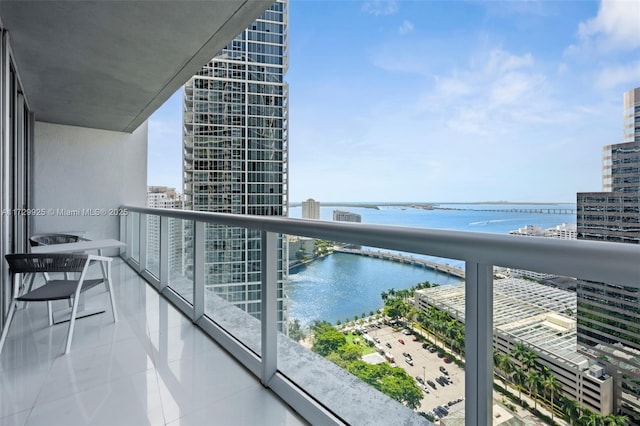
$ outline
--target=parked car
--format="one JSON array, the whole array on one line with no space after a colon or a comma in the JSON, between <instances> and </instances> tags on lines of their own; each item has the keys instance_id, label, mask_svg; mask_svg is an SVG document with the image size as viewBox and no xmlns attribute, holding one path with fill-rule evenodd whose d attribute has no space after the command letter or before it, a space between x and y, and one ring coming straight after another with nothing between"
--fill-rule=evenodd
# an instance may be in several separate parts
<instances>
[{"instance_id":1,"label":"parked car","mask_svg":"<svg viewBox=\"0 0 640 426\"><path fill-rule=\"evenodd\" d=\"M405 362L410 365L413 366L414 364L413 365L413 360L410 358L405 358Z\"/></svg>"},{"instance_id":2,"label":"parked car","mask_svg":"<svg viewBox=\"0 0 640 426\"><path fill-rule=\"evenodd\" d=\"M437 351L437 348L434 346L429 346L429 352L433 353Z\"/></svg>"},{"instance_id":3,"label":"parked car","mask_svg":"<svg viewBox=\"0 0 640 426\"><path fill-rule=\"evenodd\" d=\"M430 346L426 343L422 343L422 348L424 349L428 349L429 347Z\"/></svg>"},{"instance_id":4,"label":"parked car","mask_svg":"<svg viewBox=\"0 0 640 426\"><path fill-rule=\"evenodd\" d=\"M392 348L391 344L389 342L385 342L387 343L385 344L388 348Z\"/></svg>"},{"instance_id":5,"label":"parked car","mask_svg":"<svg viewBox=\"0 0 640 426\"><path fill-rule=\"evenodd\" d=\"M439 369L440 371L446 375L450 375L449 374L445 367L444 366L440 366Z\"/></svg>"},{"instance_id":6,"label":"parked car","mask_svg":"<svg viewBox=\"0 0 640 426\"><path fill-rule=\"evenodd\" d=\"M446 363L451 363L452 361L452 359L448 357L444 357L443 360Z\"/></svg>"},{"instance_id":7,"label":"parked car","mask_svg":"<svg viewBox=\"0 0 640 426\"><path fill-rule=\"evenodd\" d=\"M403 333L401 334L408 335L412 334L411 330L407 329L405 329L401 332Z\"/></svg>"},{"instance_id":8,"label":"parked car","mask_svg":"<svg viewBox=\"0 0 640 426\"><path fill-rule=\"evenodd\" d=\"M436 385L434 381L433 383L433 381L429 379L428 381L427 379L427 383L434 389L436 389Z\"/></svg>"},{"instance_id":9,"label":"parked car","mask_svg":"<svg viewBox=\"0 0 640 426\"><path fill-rule=\"evenodd\" d=\"M420 384L424 384L424 382L423 378L419 376L415 376L415 378Z\"/></svg>"},{"instance_id":10,"label":"parked car","mask_svg":"<svg viewBox=\"0 0 640 426\"><path fill-rule=\"evenodd\" d=\"M438 352L437 356L440 358L443 358L445 356L443 352Z\"/></svg>"},{"instance_id":11,"label":"parked car","mask_svg":"<svg viewBox=\"0 0 640 426\"><path fill-rule=\"evenodd\" d=\"M398 342L404 345L405 343L402 339L398 339Z\"/></svg>"}]
</instances>

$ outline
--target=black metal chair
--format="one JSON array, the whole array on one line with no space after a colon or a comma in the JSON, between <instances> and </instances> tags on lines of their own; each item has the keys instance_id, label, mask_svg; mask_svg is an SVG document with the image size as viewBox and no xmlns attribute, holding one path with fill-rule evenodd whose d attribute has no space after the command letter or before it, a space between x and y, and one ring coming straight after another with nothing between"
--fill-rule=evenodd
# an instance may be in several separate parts
<instances>
[{"instance_id":1,"label":"black metal chair","mask_svg":"<svg viewBox=\"0 0 640 426\"><path fill-rule=\"evenodd\" d=\"M100 284L104 283L109 294L114 322L117 322L117 315L111 279L111 258L93 255L65 253L39 254L10 254L5 256L9 265L13 286L13 296L5 325L0 338L0 354L4 345L17 305L19 301L27 302L46 301L49 309L49 325L53 325L53 313L51 307L51 301L58 300L69 300L73 302L72 306L68 332L64 354L69 353L81 293ZM20 274L54 273L56 272L65 273L65 279L45 279L45 284L33 290L29 287L27 291L21 294ZM95 261L106 262L106 277L98 279L85 279L89 263ZM72 276L79 274L78 278L69 278L68 274Z\"/></svg>"}]
</instances>

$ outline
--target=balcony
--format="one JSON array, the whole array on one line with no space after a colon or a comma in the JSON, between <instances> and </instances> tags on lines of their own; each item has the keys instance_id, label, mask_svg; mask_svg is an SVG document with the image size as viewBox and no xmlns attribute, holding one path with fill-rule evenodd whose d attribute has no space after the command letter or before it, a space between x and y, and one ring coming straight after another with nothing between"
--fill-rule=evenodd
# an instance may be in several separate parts
<instances>
[{"instance_id":1,"label":"balcony","mask_svg":"<svg viewBox=\"0 0 640 426\"><path fill-rule=\"evenodd\" d=\"M493 405L492 343L493 339L493 265L516 268L638 287L640 272L636 259L640 258L640 246L584 241L573 241L371 225L321 222L291 219L138 208L129 206L130 215L121 218L121 239L129 245L123 258L162 294L243 364L257 377L311 423L372 424L388 416L387 422L402 421L417 425L424 421L402 406L310 351L277 332L277 241L280 234L294 235L453 259L464 260L466 278L465 331L466 368L464 374L466 424L490 424ZM206 230L214 223L218 232L236 232L249 229L261 234L260 248L262 268L261 320L256 319L219 298L205 282L204 238ZM183 220L189 227L192 272L171 270L171 245L176 246L169 228ZM161 241L155 248L149 241Z\"/></svg>"},{"instance_id":2,"label":"balcony","mask_svg":"<svg viewBox=\"0 0 640 426\"><path fill-rule=\"evenodd\" d=\"M307 423L280 399L267 389L244 367L150 286L122 260L115 259L113 271L119 322L114 324L109 313L83 318L76 323L72 352L67 356L62 356L67 327L63 324L49 328L42 304L34 304L26 310L18 311L0 360L0 425L103 424L115 425L246 424L299 425ZM88 296L88 302L102 298L97 294Z\"/></svg>"}]
</instances>

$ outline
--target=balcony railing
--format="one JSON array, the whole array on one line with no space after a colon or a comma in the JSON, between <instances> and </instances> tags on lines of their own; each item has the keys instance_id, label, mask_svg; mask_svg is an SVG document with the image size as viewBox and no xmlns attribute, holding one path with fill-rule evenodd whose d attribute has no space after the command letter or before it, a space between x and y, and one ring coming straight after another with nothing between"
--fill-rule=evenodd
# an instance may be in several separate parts
<instances>
[{"instance_id":1,"label":"balcony railing","mask_svg":"<svg viewBox=\"0 0 640 426\"><path fill-rule=\"evenodd\" d=\"M541 272L631 287L640 289L640 245L568 240L390 226L331 222L256 216L249 216L123 206L130 214L121 218L121 239L127 242L125 258L140 274L259 378L265 386L272 389L311 423L331 423L373 424L388 420L387 424L411 424L423 422L421 417L374 390L336 366L278 333L278 241L280 235L293 235L464 261L466 298L465 315L465 418L468 425L492 424L493 348L493 267L497 266ZM259 254L261 268L260 321L235 308L216 295L213 285L205 285L205 234L218 227L229 227L227 232L242 229L260 233ZM171 252L178 248L193 255L186 263L181 260L183 254ZM233 256L233 247L220 249ZM177 237L186 243L188 249L176 242ZM174 226L185 223L177 234Z\"/></svg>"}]
</instances>

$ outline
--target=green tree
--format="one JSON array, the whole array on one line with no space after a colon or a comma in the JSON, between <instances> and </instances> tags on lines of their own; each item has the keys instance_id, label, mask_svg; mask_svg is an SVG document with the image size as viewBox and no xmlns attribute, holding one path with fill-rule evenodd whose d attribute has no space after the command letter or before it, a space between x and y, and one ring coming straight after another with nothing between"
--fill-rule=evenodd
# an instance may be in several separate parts
<instances>
[{"instance_id":1,"label":"green tree","mask_svg":"<svg viewBox=\"0 0 640 426\"><path fill-rule=\"evenodd\" d=\"M544 390L550 394L550 405L551 419L553 422L554 414L554 395L562 391L562 384L554 375L550 374L543 380L543 386Z\"/></svg>"},{"instance_id":2,"label":"green tree","mask_svg":"<svg viewBox=\"0 0 640 426\"><path fill-rule=\"evenodd\" d=\"M293 322L289 323L289 337L293 340L298 341L302 340L307 336L304 332L298 319L295 319Z\"/></svg>"},{"instance_id":3,"label":"green tree","mask_svg":"<svg viewBox=\"0 0 640 426\"><path fill-rule=\"evenodd\" d=\"M384 393L392 398L404 403L411 409L416 409L420 406L420 402L422 398L422 391L415 385L415 381L408 375L404 374L405 375L388 375L381 378L380 383L380 390Z\"/></svg>"},{"instance_id":4,"label":"green tree","mask_svg":"<svg viewBox=\"0 0 640 426\"><path fill-rule=\"evenodd\" d=\"M327 322L316 322L312 327L314 334L314 342L311 350L323 356L326 356L333 352L346 343L346 337Z\"/></svg>"},{"instance_id":5,"label":"green tree","mask_svg":"<svg viewBox=\"0 0 640 426\"><path fill-rule=\"evenodd\" d=\"M340 356L344 361L351 362L356 361L361 359L362 355L362 350L357 347L353 345L344 345L339 347L337 351Z\"/></svg>"}]
</instances>

